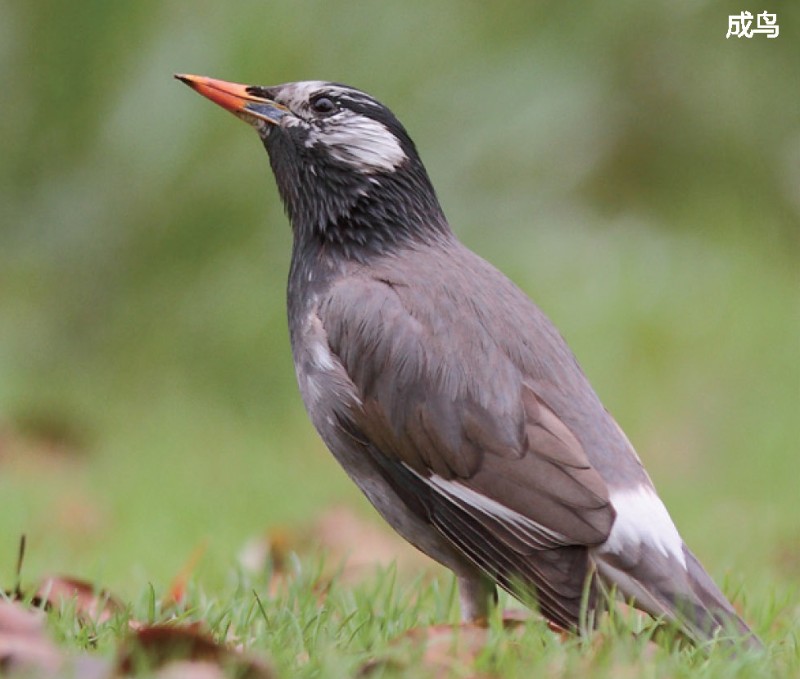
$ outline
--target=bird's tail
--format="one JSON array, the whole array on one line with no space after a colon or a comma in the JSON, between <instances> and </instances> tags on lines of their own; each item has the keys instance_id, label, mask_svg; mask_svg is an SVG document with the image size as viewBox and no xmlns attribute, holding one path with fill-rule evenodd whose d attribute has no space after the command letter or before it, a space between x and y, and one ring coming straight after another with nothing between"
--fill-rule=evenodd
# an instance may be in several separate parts
<instances>
[{"instance_id":1,"label":"bird's tail","mask_svg":"<svg viewBox=\"0 0 800 679\"><path fill-rule=\"evenodd\" d=\"M627 599L632 599L635 606L651 614L674 622L690 637L700 643L716 639L739 643L749 648L762 649L762 643L737 613L731 604L703 568L692 552L684 544L683 549L686 564L677 564L674 559L666 559L659 553L643 553L634 567L626 567L605 555L594 554L594 558L601 581L607 586L613 587Z\"/></svg>"}]
</instances>

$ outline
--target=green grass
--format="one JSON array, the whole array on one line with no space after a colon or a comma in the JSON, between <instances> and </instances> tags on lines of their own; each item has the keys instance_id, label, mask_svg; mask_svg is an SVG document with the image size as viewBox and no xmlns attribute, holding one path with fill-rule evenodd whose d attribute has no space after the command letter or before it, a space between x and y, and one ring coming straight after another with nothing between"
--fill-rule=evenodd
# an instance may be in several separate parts
<instances>
[{"instance_id":1,"label":"green grass","mask_svg":"<svg viewBox=\"0 0 800 679\"><path fill-rule=\"evenodd\" d=\"M800 441L800 300L797 180L796 2L781 9L779 40L726 41L726 9L716 2L689 9L686 3L525 4L282 1L187 9L184 2L8 3L0 6L0 68L14 97L4 111L0 165L0 584L11 587L18 535L29 536L23 583L34 583L47 573L68 573L107 587L126 601L135 620L162 620L173 614L156 606L191 553L205 545L182 617L202 621L220 638L229 627L248 646L271 657L283 676L350 676L367 659L390 655L412 677L414 650L391 645L407 628L456 620L451 581L376 575L358 584L339 582L322 603L312 593L321 550L306 549L286 594L270 599L265 575L249 581L237 572L237 555L247 540L271 530L294 534L334 505L345 505L372 521L376 516L320 443L302 410L291 364L284 305L290 235L261 147L251 131L171 79L176 70L263 84L307 78L331 78L363 87L391 105L416 141L449 217L464 242L507 272L545 309L565 335L602 399L634 443L687 542L764 638L769 652L764 658L706 656L664 641L656 650L625 628L605 628L591 640L562 642L532 621L519 638L494 627L477 671L512 676L797 676L800 569L797 454ZM50 623L63 646L110 658L125 631L122 620L87 631L72 615L52 613ZM255 604L254 589L263 599L266 620Z\"/></svg>"},{"instance_id":2,"label":"green grass","mask_svg":"<svg viewBox=\"0 0 800 679\"><path fill-rule=\"evenodd\" d=\"M493 616L479 646L464 632L439 640L440 652L428 653L417 629L440 623L456 623L458 616L456 591L450 579L399 582L393 569L382 571L355 587L344 587L321 577L319 563L295 560L283 587L269 595L269 571L254 578L232 570L225 585L212 595L193 585L181 606L161 609L162 590L148 587L132 600L125 612L102 624L79 625L69 604L49 614L50 630L65 648L111 661L128 633L128 622L184 624L198 622L212 637L267 659L281 677L352 677L368 666L374 676L423 677L429 676L566 677L793 677L800 671L800 648L796 634L769 607L752 608L749 617L768 642L764 653L732 649L723 644L697 649L635 615L621 614L604 617L598 629L585 638L563 638L549 630L537 616L513 628L502 625L499 613Z\"/></svg>"},{"instance_id":3,"label":"green grass","mask_svg":"<svg viewBox=\"0 0 800 679\"><path fill-rule=\"evenodd\" d=\"M797 365L792 359L797 322L787 311L794 299L793 272L782 265L763 267L762 255L733 241L721 245L686 236L659 237L656 246L646 229L606 234L577 229L540 243L553 254L533 273L512 258L504 266L549 309L580 357L596 388L633 439L686 540L768 645L764 657L743 653L733 658L718 648L708 655L664 637L649 645L650 628L637 619L608 621L589 640L560 640L534 619L520 633L506 631L494 620L487 647L474 662L454 651L453 676L467 676L474 670L497 676L604 676L664 677L793 676L800 672L798 586L800 542L796 521L795 406L793 395ZM355 585L335 582L325 598L319 596L320 553L312 548L295 561L285 592L270 597L268 572L255 578L238 572L236 555L249 537L280 528L291 533L337 502L348 504L367 517L375 518L311 430L292 387L282 403L260 397L242 405L226 391L214 395L171 374L148 374L145 367L141 382L151 381L151 392L122 391L97 379L64 383L77 422L88 411L96 425L59 454L42 443L43 421L7 433L0 489L7 510L1 516L6 582L11 585L14 549L20 532L30 535L23 581L33 582L46 572L66 572L109 587L128 603L130 618L148 622L170 620L201 621L217 639L232 637L271 660L282 676L349 677L367 661L391 676L424 676L420 642L402 638L409 629L458 620L451 578L411 581L380 572ZM110 658L127 632L119 619L87 631L69 613L49 616L54 633L64 646ZM180 610L161 610L158 603L190 554L202 543L208 548L194 573L187 601ZM288 350L284 361L291 384Z\"/></svg>"}]
</instances>

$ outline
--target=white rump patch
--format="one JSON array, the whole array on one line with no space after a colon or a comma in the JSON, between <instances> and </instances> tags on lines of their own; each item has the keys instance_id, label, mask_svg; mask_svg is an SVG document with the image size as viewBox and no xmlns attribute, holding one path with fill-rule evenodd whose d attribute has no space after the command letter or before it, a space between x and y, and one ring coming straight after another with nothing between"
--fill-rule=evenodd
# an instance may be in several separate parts
<instances>
[{"instance_id":1,"label":"white rump patch","mask_svg":"<svg viewBox=\"0 0 800 679\"><path fill-rule=\"evenodd\" d=\"M600 554L608 553L619 554L634 550L643 545L656 548L664 555L673 557L686 569L686 563L683 551L683 542L663 503L652 488L646 485L640 485L634 488L612 491L610 497L611 503L616 511L617 516L608 539L596 550Z\"/></svg>"}]
</instances>

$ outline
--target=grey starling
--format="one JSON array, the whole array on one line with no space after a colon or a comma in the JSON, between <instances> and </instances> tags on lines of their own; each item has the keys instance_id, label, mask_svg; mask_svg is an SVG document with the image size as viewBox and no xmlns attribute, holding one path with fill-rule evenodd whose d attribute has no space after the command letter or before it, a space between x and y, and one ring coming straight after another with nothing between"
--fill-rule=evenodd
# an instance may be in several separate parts
<instances>
[{"instance_id":1,"label":"grey starling","mask_svg":"<svg viewBox=\"0 0 800 679\"><path fill-rule=\"evenodd\" d=\"M514 595L533 598L545 617L563 628L580 629L614 589L649 614L674 622L696 642L727 634L757 648L759 642L684 543L630 442L600 401L562 337L541 310L503 274L464 246L453 234L411 137L389 109L359 89L331 82L296 82L270 87L250 86L181 74L178 79L255 127L265 147L294 235L288 290L288 316L294 364L302 397L313 424L334 456L387 522L412 545L456 573L464 621L484 619L498 585Z\"/></svg>"}]
</instances>

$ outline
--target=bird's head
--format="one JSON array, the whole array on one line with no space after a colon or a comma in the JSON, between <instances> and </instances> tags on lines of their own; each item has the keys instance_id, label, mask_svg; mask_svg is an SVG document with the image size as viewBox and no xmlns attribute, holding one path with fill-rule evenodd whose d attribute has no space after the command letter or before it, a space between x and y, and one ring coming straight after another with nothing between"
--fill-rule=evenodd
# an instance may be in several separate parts
<instances>
[{"instance_id":1,"label":"bird's head","mask_svg":"<svg viewBox=\"0 0 800 679\"><path fill-rule=\"evenodd\" d=\"M425 169L406 130L390 110L371 96L357 89L331 82L307 81L268 87L242 85L198 76L178 75L181 80L203 95L252 125L258 132L268 152L279 190L297 238L339 246L346 254L361 257L373 252L383 252L400 243L446 237L449 230Z\"/></svg>"}]
</instances>

